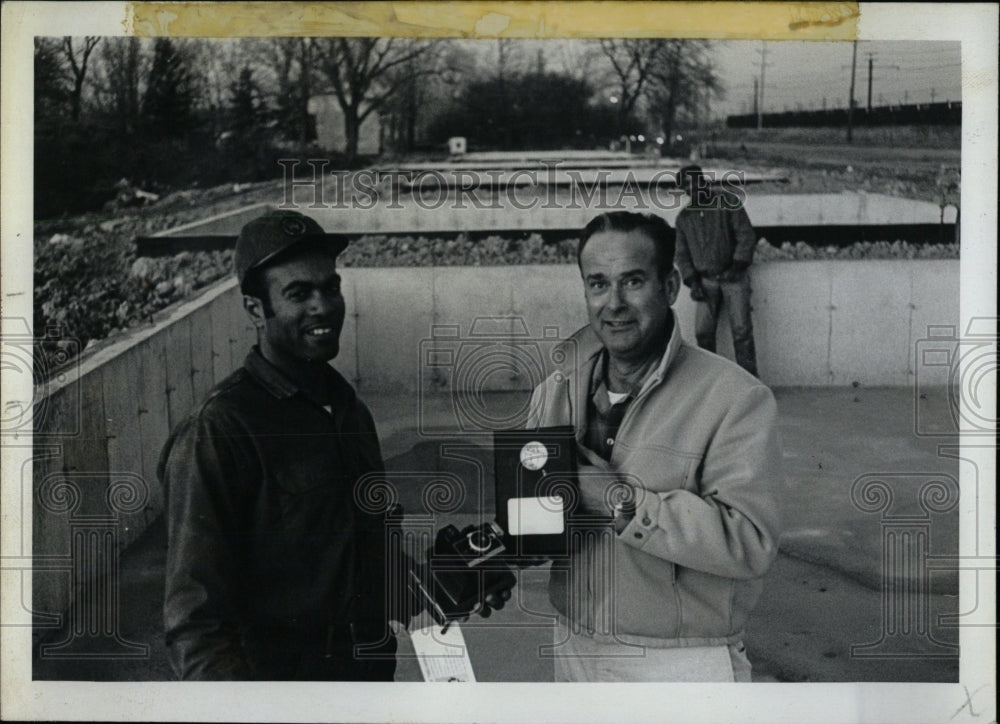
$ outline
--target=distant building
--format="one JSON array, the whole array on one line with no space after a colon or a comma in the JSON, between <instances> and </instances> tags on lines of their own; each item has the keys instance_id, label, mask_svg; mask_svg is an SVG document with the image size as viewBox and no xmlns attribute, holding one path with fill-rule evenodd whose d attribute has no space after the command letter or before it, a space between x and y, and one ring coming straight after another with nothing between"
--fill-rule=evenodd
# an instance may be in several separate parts
<instances>
[{"instance_id":1,"label":"distant building","mask_svg":"<svg viewBox=\"0 0 1000 724\"><path fill-rule=\"evenodd\" d=\"M325 150L344 152L346 141L344 127L344 115L334 94L311 96L307 108L309 114L315 116L317 137L317 143ZM380 153L380 144L381 124L377 113L372 113L362 123L359 133L358 154L375 155Z\"/></svg>"}]
</instances>

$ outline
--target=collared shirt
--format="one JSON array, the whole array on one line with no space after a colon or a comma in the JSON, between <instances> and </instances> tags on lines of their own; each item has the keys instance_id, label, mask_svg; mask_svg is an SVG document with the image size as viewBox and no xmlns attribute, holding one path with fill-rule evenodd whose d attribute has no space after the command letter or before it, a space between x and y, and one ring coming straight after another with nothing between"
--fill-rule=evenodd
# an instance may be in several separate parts
<instances>
[{"instance_id":1,"label":"collared shirt","mask_svg":"<svg viewBox=\"0 0 1000 724\"><path fill-rule=\"evenodd\" d=\"M377 640L386 624L384 530L381 517L360 509L356 481L367 472L382 472L383 464L372 417L345 379L330 367L325 400L309 396L254 350L248 355L245 365L219 384L200 407L173 432L163 451L158 472L165 489L168 538L165 625L170 661L181 678L236 679L283 675L266 669L272 662L314 652L320 659L326 651L348 659L351 646L349 623L365 618L364 628Z\"/></svg>"},{"instance_id":2,"label":"collared shirt","mask_svg":"<svg viewBox=\"0 0 1000 724\"><path fill-rule=\"evenodd\" d=\"M626 393L626 398L612 403L603 371L606 366L606 358L605 363L596 365L591 381L591 389L588 402L587 420L588 422L584 440L585 445L606 460L610 460L617 433L629 405L636 395L632 392Z\"/></svg>"},{"instance_id":3,"label":"collared shirt","mask_svg":"<svg viewBox=\"0 0 1000 724\"><path fill-rule=\"evenodd\" d=\"M650 368L646 374L626 393L624 398L614 401L607 385L608 353L606 349L601 352L601 357L595 365L591 375L587 409L587 424L584 440L585 446L599 455L605 460L610 460L617 437L618 431L630 404L639 394L651 378L662 373L666 350ZM668 319L667 339L674 328L672 314Z\"/></svg>"}]
</instances>

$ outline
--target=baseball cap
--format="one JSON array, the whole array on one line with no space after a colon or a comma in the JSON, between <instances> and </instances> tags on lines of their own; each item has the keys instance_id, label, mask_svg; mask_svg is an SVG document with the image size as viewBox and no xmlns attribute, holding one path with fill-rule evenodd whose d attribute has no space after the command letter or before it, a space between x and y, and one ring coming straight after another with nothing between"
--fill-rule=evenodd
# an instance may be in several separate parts
<instances>
[{"instance_id":1,"label":"baseball cap","mask_svg":"<svg viewBox=\"0 0 1000 724\"><path fill-rule=\"evenodd\" d=\"M344 235L326 233L315 220L297 211L273 211L251 221L244 226L237 237L234 253L234 266L236 275L241 288L248 272L267 263L294 246L303 242L322 241L328 243L335 257L346 248L348 241Z\"/></svg>"}]
</instances>

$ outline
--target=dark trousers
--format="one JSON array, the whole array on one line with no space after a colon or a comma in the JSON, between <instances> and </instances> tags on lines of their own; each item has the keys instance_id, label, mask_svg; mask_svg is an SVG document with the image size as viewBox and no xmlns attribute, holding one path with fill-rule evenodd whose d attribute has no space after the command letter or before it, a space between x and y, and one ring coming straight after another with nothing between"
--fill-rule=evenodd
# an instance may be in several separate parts
<instances>
[{"instance_id":1,"label":"dark trousers","mask_svg":"<svg viewBox=\"0 0 1000 724\"><path fill-rule=\"evenodd\" d=\"M394 636L388 636L377 645L366 645L356 650L345 641L342 645L333 647L329 656L320 645L324 639L321 632L314 639L301 640L294 636L270 637L261 641L250 656L254 672L253 679L263 681L393 681L396 667L395 654L398 645Z\"/></svg>"},{"instance_id":2,"label":"dark trousers","mask_svg":"<svg viewBox=\"0 0 1000 724\"><path fill-rule=\"evenodd\" d=\"M716 335L719 312L723 299L727 304L736 361L739 365L757 377L757 366L750 305L751 291L749 277L745 273L739 281L725 282L702 278L702 284L707 296L706 301L697 303L695 325L697 342L701 348L714 352L716 348Z\"/></svg>"},{"instance_id":3,"label":"dark trousers","mask_svg":"<svg viewBox=\"0 0 1000 724\"><path fill-rule=\"evenodd\" d=\"M351 657L326 657L320 654L306 653L295 656L277 656L265 662L259 662L254 679L264 681L393 681L396 665L395 659L358 659Z\"/></svg>"}]
</instances>

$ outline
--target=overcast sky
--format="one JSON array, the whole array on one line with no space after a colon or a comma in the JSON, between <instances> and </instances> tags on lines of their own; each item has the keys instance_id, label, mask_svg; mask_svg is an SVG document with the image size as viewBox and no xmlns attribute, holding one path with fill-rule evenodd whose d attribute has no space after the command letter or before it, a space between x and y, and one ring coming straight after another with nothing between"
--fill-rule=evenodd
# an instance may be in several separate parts
<instances>
[{"instance_id":1,"label":"overcast sky","mask_svg":"<svg viewBox=\"0 0 1000 724\"><path fill-rule=\"evenodd\" d=\"M870 55L873 62L872 105L931 102L961 99L960 43L950 41L858 41L854 99L863 108L867 102L868 62ZM827 108L846 108L851 78L852 43L771 41L766 44L766 66L764 82L764 110L770 112L796 109L800 105L806 109L821 109L825 100ZM717 41L713 44L718 74L726 90L724 98L712 100L712 114L717 117L752 112L754 78L760 75L763 43L759 41ZM534 64L539 48L544 48L544 64L550 70L587 76L594 82L599 65L582 50L587 47L599 54L594 45L572 40L547 40L543 41L514 41L518 48L510 53L510 63L530 66ZM460 41L473 50L485 65L492 66L497 62L497 42L489 40Z\"/></svg>"},{"instance_id":2,"label":"overcast sky","mask_svg":"<svg viewBox=\"0 0 1000 724\"><path fill-rule=\"evenodd\" d=\"M873 60L872 105L909 102L920 103L939 101L961 100L960 45L956 42L905 41L859 41L855 86L855 100L861 107L867 103L868 65L869 55ZM794 110L799 104L806 109L821 108L825 97L828 108L846 107L850 88L852 43L774 41L766 43L766 64L764 90L764 111ZM713 100L712 109L715 115L752 112L754 79L760 75L763 42L758 41L726 41L715 44L718 72L727 90L724 100Z\"/></svg>"}]
</instances>

